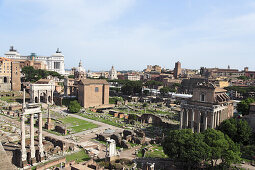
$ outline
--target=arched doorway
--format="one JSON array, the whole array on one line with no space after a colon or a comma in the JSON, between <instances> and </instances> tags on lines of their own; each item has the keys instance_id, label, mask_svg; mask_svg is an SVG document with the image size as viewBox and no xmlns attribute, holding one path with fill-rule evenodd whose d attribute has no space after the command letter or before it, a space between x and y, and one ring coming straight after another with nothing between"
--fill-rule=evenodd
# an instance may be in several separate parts
<instances>
[{"instance_id":1,"label":"arched doorway","mask_svg":"<svg viewBox=\"0 0 255 170\"><path fill-rule=\"evenodd\" d=\"M47 100L46 92L45 94L44 92L40 94L40 103L44 102L45 104L46 102L46 98Z\"/></svg>"},{"instance_id":2,"label":"arched doorway","mask_svg":"<svg viewBox=\"0 0 255 170\"><path fill-rule=\"evenodd\" d=\"M38 103L38 97L35 97L35 103Z\"/></svg>"}]
</instances>

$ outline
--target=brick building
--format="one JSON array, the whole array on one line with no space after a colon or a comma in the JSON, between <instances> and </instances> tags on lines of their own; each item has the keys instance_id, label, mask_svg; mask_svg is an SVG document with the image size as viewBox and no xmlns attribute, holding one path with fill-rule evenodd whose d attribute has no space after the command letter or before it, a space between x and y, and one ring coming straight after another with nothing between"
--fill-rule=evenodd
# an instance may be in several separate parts
<instances>
[{"instance_id":1,"label":"brick building","mask_svg":"<svg viewBox=\"0 0 255 170\"><path fill-rule=\"evenodd\" d=\"M78 83L78 100L82 107L87 108L91 107L95 107L109 104L109 85L107 81L106 80L86 79L81 79Z\"/></svg>"},{"instance_id":2,"label":"brick building","mask_svg":"<svg viewBox=\"0 0 255 170\"><path fill-rule=\"evenodd\" d=\"M1 57L0 58L0 91L9 91L13 90L14 91L20 91L21 87L20 74L20 68L19 63L7 58Z\"/></svg>"}]
</instances>

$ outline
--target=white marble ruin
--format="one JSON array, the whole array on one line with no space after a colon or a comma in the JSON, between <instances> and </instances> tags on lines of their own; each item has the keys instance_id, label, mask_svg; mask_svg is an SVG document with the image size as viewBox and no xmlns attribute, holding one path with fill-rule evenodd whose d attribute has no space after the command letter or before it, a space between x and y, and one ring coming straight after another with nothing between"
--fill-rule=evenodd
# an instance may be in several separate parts
<instances>
[{"instance_id":1,"label":"white marble ruin","mask_svg":"<svg viewBox=\"0 0 255 170\"><path fill-rule=\"evenodd\" d=\"M30 137L31 143L30 141L31 160L31 164L36 161L35 155L34 136L34 114L38 114L39 124L38 130L38 134L39 144L38 143L39 151L39 156L40 160L43 160L44 158L44 150L42 140L42 114L41 109L39 105L31 104L26 105L25 102L25 88L23 91L23 112L21 115L21 157L22 165L25 166L27 161L27 156L25 140L26 139L25 128L25 117L26 115L30 115Z\"/></svg>"},{"instance_id":2,"label":"white marble ruin","mask_svg":"<svg viewBox=\"0 0 255 170\"><path fill-rule=\"evenodd\" d=\"M115 140L108 138L107 141L106 156L106 158L110 158L113 157L118 156L118 153L116 148L116 144Z\"/></svg>"},{"instance_id":3,"label":"white marble ruin","mask_svg":"<svg viewBox=\"0 0 255 170\"><path fill-rule=\"evenodd\" d=\"M53 93L55 89L55 82L52 80L50 80L49 83L45 84L31 84L30 87L30 102L33 103L40 103L41 101L48 104L49 103L53 104Z\"/></svg>"}]
</instances>

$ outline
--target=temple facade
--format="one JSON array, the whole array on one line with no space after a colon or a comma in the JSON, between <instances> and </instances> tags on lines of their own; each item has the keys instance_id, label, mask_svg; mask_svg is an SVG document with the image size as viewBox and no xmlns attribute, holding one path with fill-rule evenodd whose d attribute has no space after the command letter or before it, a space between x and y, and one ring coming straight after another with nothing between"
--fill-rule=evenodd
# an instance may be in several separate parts
<instances>
[{"instance_id":1,"label":"temple facade","mask_svg":"<svg viewBox=\"0 0 255 170\"><path fill-rule=\"evenodd\" d=\"M201 132L209 128L215 128L223 121L232 117L233 117L233 103L230 99L228 95L226 94L226 90L217 87L211 83L207 83L198 83L195 87L193 91L193 96L188 99L182 100L181 104L180 121L180 129L187 128L191 128L193 132Z\"/></svg>"}]
</instances>

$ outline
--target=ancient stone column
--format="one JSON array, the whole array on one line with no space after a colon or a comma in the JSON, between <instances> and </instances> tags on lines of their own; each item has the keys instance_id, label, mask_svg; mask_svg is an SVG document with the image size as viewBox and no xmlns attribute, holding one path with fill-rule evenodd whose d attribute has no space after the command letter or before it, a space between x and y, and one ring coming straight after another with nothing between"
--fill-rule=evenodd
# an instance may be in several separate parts
<instances>
[{"instance_id":1,"label":"ancient stone column","mask_svg":"<svg viewBox=\"0 0 255 170\"><path fill-rule=\"evenodd\" d=\"M23 103L22 107L25 108L26 107L25 100L25 86L23 89Z\"/></svg>"},{"instance_id":2,"label":"ancient stone column","mask_svg":"<svg viewBox=\"0 0 255 170\"><path fill-rule=\"evenodd\" d=\"M207 110L204 115L204 130L208 129L207 128L207 114L208 116L207 112Z\"/></svg>"},{"instance_id":3,"label":"ancient stone column","mask_svg":"<svg viewBox=\"0 0 255 170\"><path fill-rule=\"evenodd\" d=\"M53 91L55 90L51 89L51 104L53 104ZM52 88L53 88L53 87L52 86Z\"/></svg>"},{"instance_id":4,"label":"ancient stone column","mask_svg":"<svg viewBox=\"0 0 255 170\"><path fill-rule=\"evenodd\" d=\"M217 124L219 127L220 121L220 115L221 111L218 111L217 120Z\"/></svg>"},{"instance_id":5,"label":"ancient stone column","mask_svg":"<svg viewBox=\"0 0 255 170\"><path fill-rule=\"evenodd\" d=\"M193 134L194 132L194 116L195 112L193 108L192 110L191 123L191 127Z\"/></svg>"},{"instance_id":6,"label":"ancient stone column","mask_svg":"<svg viewBox=\"0 0 255 170\"><path fill-rule=\"evenodd\" d=\"M34 162L35 164L36 159L35 158L35 153L34 138L34 114L31 114L30 117L30 148L31 158L31 162L32 166Z\"/></svg>"},{"instance_id":7,"label":"ancient stone column","mask_svg":"<svg viewBox=\"0 0 255 170\"><path fill-rule=\"evenodd\" d=\"M218 127L217 126L217 112L219 111L217 111L213 114L215 114L214 117L214 128Z\"/></svg>"},{"instance_id":8,"label":"ancient stone column","mask_svg":"<svg viewBox=\"0 0 255 170\"><path fill-rule=\"evenodd\" d=\"M198 111L198 116L197 129L197 133L200 133L200 127L201 117L201 113L202 112Z\"/></svg>"},{"instance_id":9,"label":"ancient stone column","mask_svg":"<svg viewBox=\"0 0 255 170\"><path fill-rule=\"evenodd\" d=\"M38 102L39 104L41 100L40 99L40 90L38 90Z\"/></svg>"},{"instance_id":10,"label":"ancient stone column","mask_svg":"<svg viewBox=\"0 0 255 170\"><path fill-rule=\"evenodd\" d=\"M180 129L182 129L183 125L183 110L185 109L181 109L180 116Z\"/></svg>"},{"instance_id":11,"label":"ancient stone column","mask_svg":"<svg viewBox=\"0 0 255 170\"><path fill-rule=\"evenodd\" d=\"M26 137L24 136L26 135L25 132L25 116L23 113L21 116L21 157L22 167L25 167L27 163L27 157L25 140Z\"/></svg>"},{"instance_id":12,"label":"ancient stone column","mask_svg":"<svg viewBox=\"0 0 255 170\"><path fill-rule=\"evenodd\" d=\"M46 93L46 98L45 101L47 105L49 101L48 100L48 92L47 89L45 95Z\"/></svg>"},{"instance_id":13,"label":"ancient stone column","mask_svg":"<svg viewBox=\"0 0 255 170\"><path fill-rule=\"evenodd\" d=\"M213 130L214 126L214 112L210 113L212 114L211 119L211 127Z\"/></svg>"},{"instance_id":14,"label":"ancient stone column","mask_svg":"<svg viewBox=\"0 0 255 170\"><path fill-rule=\"evenodd\" d=\"M42 140L42 131L43 133L42 128L42 113L43 112L39 113L38 120L39 118L39 127L38 131L39 145L38 143L40 158L41 160L40 161L44 160L44 150Z\"/></svg>"},{"instance_id":15,"label":"ancient stone column","mask_svg":"<svg viewBox=\"0 0 255 170\"><path fill-rule=\"evenodd\" d=\"M188 123L189 125L188 118L188 114L189 110L187 109L185 110L186 118L186 122L185 127L188 128Z\"/></svg>"}]
</instances>

